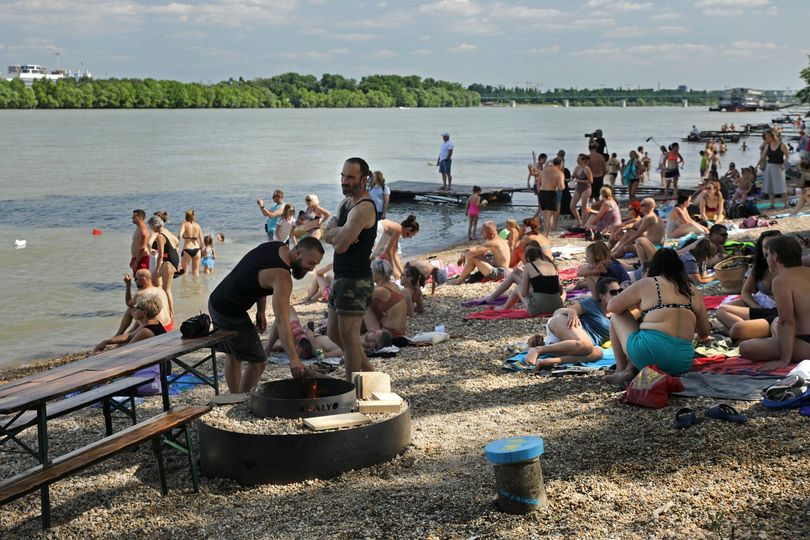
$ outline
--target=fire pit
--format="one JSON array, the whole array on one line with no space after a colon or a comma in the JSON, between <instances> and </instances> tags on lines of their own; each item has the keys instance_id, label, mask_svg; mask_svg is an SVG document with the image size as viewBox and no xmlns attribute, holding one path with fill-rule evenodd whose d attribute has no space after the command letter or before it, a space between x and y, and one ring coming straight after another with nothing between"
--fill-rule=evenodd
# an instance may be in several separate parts
<instances>
[{"instance_id":1,"label":"fire pit","mask_svg":"<svg viewBox=\"0 0 810 540\"><path fill-rule=\"evenodd\" d=\"M331 378L309 378L307 379L290 379L266 382L259 385L250 392L249 407L252 413L259 417L304 418L351 412L356 402L355 385L347 381Z\"/></svg>"},{"instance_id":2,"label":"fire pit","mask_svg":"<svg viewBox=\"0 0 810 540\"><path fill-rule=\"evenodd\" d=\"M362 468L387 461L404 451L410 441L410 408L406 400L398 413L370 414L371 423L352 427L313 432L303 427L303 418L347 413L355 409L355 384L338 379L318 378L314 379L291 379L267 382L259 385L249 394L248 401L215 409L225 421L199 421L200 468L207 477L229 478L245 486L267 483L283 484L318 478L330 478L349 470ZM227 421L231 418L251 427L248 432Z\"/></svg>"}]
</instances>

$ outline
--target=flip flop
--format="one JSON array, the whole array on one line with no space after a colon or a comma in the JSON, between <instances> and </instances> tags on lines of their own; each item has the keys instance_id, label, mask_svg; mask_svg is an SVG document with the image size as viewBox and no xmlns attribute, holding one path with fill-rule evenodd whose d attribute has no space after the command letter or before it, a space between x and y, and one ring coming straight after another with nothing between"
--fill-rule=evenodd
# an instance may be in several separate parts
<instances>
[{"instance_id":1,"label":"flip flop","mask_svg":"<svg viewBox=\"0 0 810 540\"><path fill-rule=\"evenodd\" d=\"M739 413L732 406L725 404L717 404L705 411L704 414L706 417L742 424L747 422L748 418L743 414Z\"/></svg>"},{"instance_id":2,"label":"flip flop","mask_svg":"<svg viewBox=\"0 0 810 540\"><path fill-rule=\"evenodd\" d=\"M690 408L686 407L681 409L676 412L674 422L674 427L678 429L684 429L689 427L695 423L697 419L694 411Z\"/></svg>"}]
</instances>

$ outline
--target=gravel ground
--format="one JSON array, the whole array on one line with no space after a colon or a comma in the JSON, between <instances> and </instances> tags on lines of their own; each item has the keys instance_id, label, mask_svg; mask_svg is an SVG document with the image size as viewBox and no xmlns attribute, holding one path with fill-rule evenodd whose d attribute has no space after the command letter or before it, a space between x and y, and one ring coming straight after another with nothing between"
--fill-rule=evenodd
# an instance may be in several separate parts
<instances>
[{"instance_id":1,"label":"gravel ground","mask_svg":"<svg viewBox=\"0 0 810 540\"><path fill-rule=\"evenodd\" d=\"M592 538L596 539L699 538L810 538L810 469L806 450L810 445L808 419L794 411L770 412L756 403L732 403L751 418L745 426L706 419L701 413L717 400L675 397L665 409L651 410L619 404L620 390L601 382L599 374L553 378L503 371L500 367L507 346L541 330L542 320L464 321L460 301L489 293L491 283L440 288L435 297L427 299L428 312L409 322L409 332L427 331L442 323L456 339L432 347L404 349L397 358L371 360L376 369L391 374L393 390L411 401L413 421L412 443L405 453L388 463L344 474L332 480L243 488L229 481L201 478L201 493L192 493L185 461L179 456L168 459L169 496L159 497L155 464L148 444L107 460L51 486L54 526L46 535L39 529L39 498L35 493L0 508L0 538L388 538ZM496 510L493 470L483 457L483 446L493 439L530 434L544 438L546 451L541 460L549 504L529 516L510 516ZM53 456L102 437L103 423L100 409L88 409L49 423ZM680 432L671 427L674 412L687 405L699 414L698 424ZM6 477L34 464L31 459L14 454L3 454L0 475ZM75 355L2 374L5 381L82 356ZM211 389L200 389L173 397L173 403L205 403ZM161 412L160 397L151 397L138 410L141 419ZM780 220L782 232L808 230L806 219ZM314 319L324 308L323 303L298 306L302 319ZM265 380L289 377L287 368L269 365ZM35 430L28 429L21 438L34 444ZM436 254L448 261L455 258L457 250ZM126 420L118 419L116 429L126 426Z\"/></svg>"}]
</instances>

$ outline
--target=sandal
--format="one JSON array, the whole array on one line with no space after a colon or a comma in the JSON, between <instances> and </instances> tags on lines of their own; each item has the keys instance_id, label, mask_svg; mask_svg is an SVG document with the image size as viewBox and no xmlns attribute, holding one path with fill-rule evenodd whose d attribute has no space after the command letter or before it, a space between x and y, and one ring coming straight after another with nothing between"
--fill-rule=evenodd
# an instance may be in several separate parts
<instances>
[{"instance_id":1,"label":"sandal","mask_svg":"<svg viewBox=\"0 0 810 540\"><path fill-rule=\"evenodd\" d=\"M802 394L802 388L805 384L805 380L800 375L792 374L778 381L763 391L763 398L773 401L782 401L796 397Z\"/></svg>"},{"instance_id":2,"label":"sandal","mask_svg":"<svg viewBox=\"0 0 810 540\"><path fill-rule=\"evenodd\" d=\"M686 407L681 409L676 412L674 422L674 427L677 429L684 429L689 427L695 423L697 419L694 411L690 408Z\"/></svg>"},{"instance_id":3,"label":"sandal","mask_svg":"<svg viewBox=\"0 0 810 540\"><path fill-rule=\"evenodd\" d=\"M704 415L709 418L717 419L742 424L747 422L748 418L729 405L725 404L717 404L705 411Z\"/></svg>"}]
</instances>

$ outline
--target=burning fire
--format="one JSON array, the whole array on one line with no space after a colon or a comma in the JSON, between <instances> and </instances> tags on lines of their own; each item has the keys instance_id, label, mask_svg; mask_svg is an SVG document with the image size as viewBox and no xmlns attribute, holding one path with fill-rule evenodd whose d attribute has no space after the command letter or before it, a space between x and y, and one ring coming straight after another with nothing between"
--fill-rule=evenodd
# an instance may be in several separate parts
<instances>
[{"instance_id":1,"label":"burning fire","mask_svg":"<svg viewBox=\"0 0 810 540\"><path fill-rule=\"evenodd\" d=\"M307 399L315 399L319 397L318 390L317 380L313 379L310 383L307 384Z\"/></svg>"}]
</instances>

